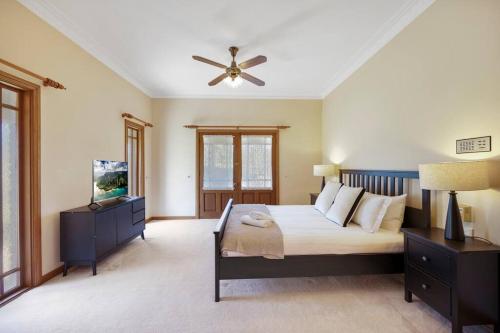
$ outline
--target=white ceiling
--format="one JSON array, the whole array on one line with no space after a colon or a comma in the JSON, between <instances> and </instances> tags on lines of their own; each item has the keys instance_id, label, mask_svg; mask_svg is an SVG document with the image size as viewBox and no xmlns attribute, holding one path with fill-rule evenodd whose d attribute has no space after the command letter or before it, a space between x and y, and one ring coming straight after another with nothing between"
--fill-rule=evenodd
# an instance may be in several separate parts
<instances>
[{"instance_id":1,"label":"white ceiling","mask_svg":"<svg viewBox=\"0 0 500 333\"><path fill-rule=\"evenodd\" d=\"M198 97L299 98L322 98L344 80L431 4L434 0L257 0L250 1L234 0L141 0L18 0L24 5L123 77L152 97ZM222 84L211 88L206 83L222 73L222 69L191 60L191 55L199 55L229 65L231 56L227 50L230 45L239 46L238 63L260 54L267 56L269 62L247 70L251 74L265 81L266 87L257 87L248 82L235 89Z\"/></svg>"}]
</instances>

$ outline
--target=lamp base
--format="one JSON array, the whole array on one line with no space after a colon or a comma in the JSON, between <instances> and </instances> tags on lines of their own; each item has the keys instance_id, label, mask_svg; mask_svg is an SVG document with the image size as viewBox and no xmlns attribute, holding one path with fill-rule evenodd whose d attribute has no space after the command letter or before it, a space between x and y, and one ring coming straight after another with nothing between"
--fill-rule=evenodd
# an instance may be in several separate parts
<instances>
[{"instance_id":1,"label":"lamp base","mask_svg":"<svg viewBox=\"0 0 500 333\"><path fill-rule=\"evenodd\" d=\"M445 239L449 240L460 241L464 241L465 239L463 227L459 207L455 191L449 191L449 197L448 210L447 214L445 230Z\"/></svg>"},{"instance_id":2,"label":"lamp base","mask_svg":"<svg viewBox=\"0 0 500 333\"><path fill-rule=\"evenodd\" d=\"M323 190L326 184L325 180L325 176L322 177L321 192Z\"/></svg>"}]
</instances>

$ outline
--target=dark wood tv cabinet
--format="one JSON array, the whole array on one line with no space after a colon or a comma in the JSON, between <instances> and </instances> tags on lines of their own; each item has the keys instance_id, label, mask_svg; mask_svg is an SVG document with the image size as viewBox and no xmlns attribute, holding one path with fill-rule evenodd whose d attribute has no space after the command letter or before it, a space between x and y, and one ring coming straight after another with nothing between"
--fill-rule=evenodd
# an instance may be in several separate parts
<instances>
[{"instance_id":1,"label":"dark wood tv cabinet","mask_svg":"<svg viewBox=\"0 0 500 333\"><path fill-rule=\"evenodd\" d=\"M63 277L67 274L68 268L73 265L92 265L93 275L96 275L96 263L101 259L136 237L140 235L144 240L145 218L145 197L130 197L111 200L101 204L102 206L94 210L84 206L65 211L60 213L60 258L64 264Z\"/></svg>"}]
</instances>

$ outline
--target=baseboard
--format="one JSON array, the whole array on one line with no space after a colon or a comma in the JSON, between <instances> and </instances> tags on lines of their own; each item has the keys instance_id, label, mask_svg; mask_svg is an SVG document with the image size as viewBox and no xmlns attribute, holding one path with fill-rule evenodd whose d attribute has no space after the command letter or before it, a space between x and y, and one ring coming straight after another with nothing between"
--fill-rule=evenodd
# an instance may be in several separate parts
<instances>
[{"instance_id":1,"label":"baseboard","mask_svg":"<svg viewBox=\"0 0 500 333\"><path fill-rule=\"evenodd\" d=\"M58 275L63 273L63 264L55 269L43 275L42 276L40 285L48 281Z\"/></svg>"},{"instance_id":2,"label":"baseboard","mask_svg":"<svg viewBox=\"0 0 500 333\"><path fill-rule=\"evenodd\" d=\"M148 219L151 221L152 220L183 220L196 219L196 217L194 216L154 216Z\"/></svg>"}]
</instances>

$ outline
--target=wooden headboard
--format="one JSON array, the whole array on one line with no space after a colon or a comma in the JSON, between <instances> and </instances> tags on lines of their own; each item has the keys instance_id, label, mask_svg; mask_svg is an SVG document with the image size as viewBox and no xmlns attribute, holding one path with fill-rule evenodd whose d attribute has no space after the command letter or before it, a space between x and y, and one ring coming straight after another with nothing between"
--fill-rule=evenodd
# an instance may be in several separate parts
<instances>
[{"instance_id":1,"label":"wooden headboard","mask_svg":"<svg viewBox=\"0 0 500 333\"><path fill-rule=\"evenodd\" d=\"M366 170L340 169L339 174L339 181L349 186L356 187L364 187L366 191L371 193L392 196L400 195L404 194L404 179L418 179L419 175L418 171L401 171L379 170ZM403 227L412 228L430 228L431 216L430 208L431 204L431 196L429 190L422 190L422 209L406 206Z\"/></svg>"}]
</instances>

